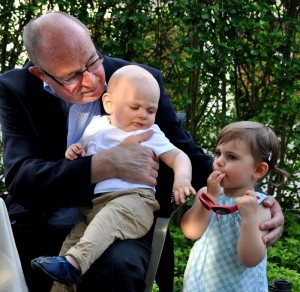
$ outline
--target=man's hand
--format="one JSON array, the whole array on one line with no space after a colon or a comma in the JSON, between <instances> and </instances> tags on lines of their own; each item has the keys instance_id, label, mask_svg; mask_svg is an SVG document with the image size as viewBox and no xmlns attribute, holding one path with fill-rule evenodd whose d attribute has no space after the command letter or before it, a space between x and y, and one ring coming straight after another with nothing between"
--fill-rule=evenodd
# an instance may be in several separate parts
<instances>
[{"instance_id":1,"label":"man's hand","mask_svg":"<svg viewBox=\"0 0 300 292\"><path fill-rule=\"evenodd\" d=\"M125 140L118 146L106 151L95 154L92 159L92 184L108 178L115 177L119 177L124 180L131 182L149 185L152 186L156 186L157 182L159 163L158 159L150 149L140 145L140 143L149 139L152 136L153 132L152 130L137 135L131 136Z\"/></svg>"},{"instance_id":2,"label":"man's hand","mask_svg":"<svg viewBox=\"0 0 300 292\"><path fill-rule=\"evenodd\" d=\"M271 214L271 220L264 222L263 221L260 225L260 230L264 231L268 231L269 229L269 232L263 236L263 240L266 245L268 246L272 245L275 241L279 239L282 234L284 222L284 217L281 208L279 204L273 197L269 196L264 200L263 204L265 207L270 208Z\"/></svg>"}]
</instances>

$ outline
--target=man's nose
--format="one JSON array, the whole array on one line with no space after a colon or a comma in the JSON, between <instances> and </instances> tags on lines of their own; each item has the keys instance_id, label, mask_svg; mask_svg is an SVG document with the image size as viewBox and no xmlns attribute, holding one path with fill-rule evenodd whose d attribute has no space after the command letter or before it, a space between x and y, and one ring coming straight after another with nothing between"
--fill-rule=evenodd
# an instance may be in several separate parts
<instances>
[{"instance_id":1,"label":"man's nose","mask_svg":"<svg viewBox=\"0 0 300 292\"><path fill-rule=\"evenodd\" d=\"M82 82L82 86L89 86L94 83L95 79L95 75L87 70L84 72L83 73Z\"/></svg>"}]
</instances>

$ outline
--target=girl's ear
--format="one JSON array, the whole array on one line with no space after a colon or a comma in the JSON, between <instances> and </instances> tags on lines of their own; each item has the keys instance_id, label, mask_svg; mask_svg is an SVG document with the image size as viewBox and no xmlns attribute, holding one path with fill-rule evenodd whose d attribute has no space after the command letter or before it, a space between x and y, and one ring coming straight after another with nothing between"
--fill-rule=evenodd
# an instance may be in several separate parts
<instances>
[{"instance_id":1,"label":"girl's ear","mask_svg":"<svg viewBox=\"0 0 300 292\"><path fill-rule=\"evenodd\" d=\"M108 113L110 116L112 113L112 98L111 94L106 92L107 93L104 93L102 97L103 105L104 108L107 114Z\"/></svg>"},{"instance_id":2,"label":"girl's ear","mask_svg":"<svg viewBox=\"0 0 300 292\"><path fill-rule=\"evenodd\" d=\"M269 167L267 163L266 162L263 162L259 163L256 167L254 174L254 178L258 180L264 177L267 173L269 169Z\"/></svg>"}]
</instances>

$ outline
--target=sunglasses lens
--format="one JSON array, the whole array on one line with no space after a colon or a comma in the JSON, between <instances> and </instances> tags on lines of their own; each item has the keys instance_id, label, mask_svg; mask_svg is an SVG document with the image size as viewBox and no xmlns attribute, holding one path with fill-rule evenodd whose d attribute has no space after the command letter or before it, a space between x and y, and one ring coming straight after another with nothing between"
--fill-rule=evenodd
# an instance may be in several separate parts
<instances>
[{"instance_id":1,"label":"sunglasses lens","mask_svg":"<svg viewBox=\"0 0 300 292\"><path fill-rule=\"evenodd\" d=\"M226 208L214 208L214 212L221 215L225 215L230 213L230 210Z\"/></svg>"}]
</instances>

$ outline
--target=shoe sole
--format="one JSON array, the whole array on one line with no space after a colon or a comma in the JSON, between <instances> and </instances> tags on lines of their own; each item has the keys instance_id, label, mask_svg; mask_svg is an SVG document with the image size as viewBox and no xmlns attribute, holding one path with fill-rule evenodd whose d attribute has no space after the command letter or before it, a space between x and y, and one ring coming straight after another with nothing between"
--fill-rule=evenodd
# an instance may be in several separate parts
<instances>
[{"instance_id":1,"label":"shoe sole","mask_svg":"<svg viewBox=\"0 0 300 292\"><path fill-rule=\"evenodd\" d=\"M42 272L52 278L53 280L66 285L71 285L75 283L70 283L54 276L47 271L44 267L33 261L32 260L31 265L32 269L39 272Z\"/></svg>"}]
</instances>

